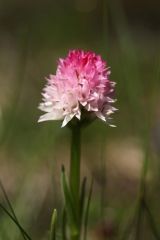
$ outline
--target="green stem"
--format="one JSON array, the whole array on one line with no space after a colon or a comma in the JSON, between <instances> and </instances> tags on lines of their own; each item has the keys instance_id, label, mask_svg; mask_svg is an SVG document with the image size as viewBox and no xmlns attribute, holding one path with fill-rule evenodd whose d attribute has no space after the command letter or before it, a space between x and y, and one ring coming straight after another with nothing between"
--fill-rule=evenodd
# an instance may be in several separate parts
<instances>
[{"instance_id":1,"label":"green stem","mask_svg":"<svg viewBox=\"0 0 160 240\"><path fill-rule=\"evenodd\" d=\"M80 186L80 166L81 140L81 130L79 125L77 124L76 126L72 126L71 129L72 133L71 142L71 151L70 170L70 188L73 198L73 203L76 214L77 220L77 232L76 237L74 233L72 237L70 238L73 240L79 240L80 236L80 213L79 209L80 201L79 197L80 193L79 194ZM70 234L72 235L72 233Z\"/></svg>"}]
</instances>

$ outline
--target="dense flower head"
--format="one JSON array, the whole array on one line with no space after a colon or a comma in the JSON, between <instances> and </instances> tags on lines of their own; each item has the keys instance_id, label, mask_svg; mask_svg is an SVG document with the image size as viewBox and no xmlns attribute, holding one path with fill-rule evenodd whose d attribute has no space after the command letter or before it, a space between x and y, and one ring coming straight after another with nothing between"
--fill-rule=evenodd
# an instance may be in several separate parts
<instances>
[{"instance_id":1,"label":"dense flower head","mask_svg":"<svg viewBox=\"0 0 160 240\"><path fill-rule=\"evenodd\" d=\"M109 80L110 73L110 69L107 65L105 61L103 61L100 55L96 55L95 53L90 51L76 50L69 51L68 57L63 59L59 59L57 70L55 75L50 75L47 79L47 83L42 93L43 97L43 101L38 108L46 113L39 118L39 122L50 120L63 120L62 127L66 125L71 119L76 118L81 120L84 109L89 115L96 116L104 121L108 121L110 119L110 115L116 110L111 104L116 100L112 99L115 83Z\"/></svg>"}]
</instances>

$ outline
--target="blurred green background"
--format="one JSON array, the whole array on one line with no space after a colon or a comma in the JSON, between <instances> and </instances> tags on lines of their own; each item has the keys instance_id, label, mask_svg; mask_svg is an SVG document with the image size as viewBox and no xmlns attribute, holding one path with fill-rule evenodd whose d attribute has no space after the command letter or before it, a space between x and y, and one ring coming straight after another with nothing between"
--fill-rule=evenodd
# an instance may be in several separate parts
<instances>
[{"instance_id":1,"label":"blurred green background","mask_svg":"<svg viewBox=\"0 0 160 240\"><path fill-rule=\"evenodd\" d=\"M116 0L41 0L37 1L11 0L1 0L0 5L0 177L21 223L34 239L47 239L52 209L57 207L60 215L63 203L60 180L60 171L62 163L68 166L69 160L69 154L70 134L67 128L61 129L61 122L46 122L38 125L37 121L41 113L37 108L41 98L41 92L45 83L45 79L50 73L54 74L58 58L65 57L69 49L80 48L94 51L102 56L108 63L112 71L111 79L117 82L116 89L116 106L119 110L114 116L114 122L118 128L110 128L98 120L83 131L82 160L82 176L87 175L89 183L93 174L95 181L90 216L89 239L118 239L119 233L119 228L127 222L134 207L138 194L138 189L143 161L146 153L146 146L149 153L149 166L146 180L147 184L147 195L157 226L160 226L160 209L159 205L160 197L160 164L159 160L160 148L160 93L160 1ZM0 211L0 240L17 240L22 239L18 229L4 213ZM141 239L150 240L154 239L151 233L147 220L144 216L141 226ZM0 192L0 200L5 206L4 196ZM129 239L134 239L134 226Z\"/></svg>"}]
</instances>

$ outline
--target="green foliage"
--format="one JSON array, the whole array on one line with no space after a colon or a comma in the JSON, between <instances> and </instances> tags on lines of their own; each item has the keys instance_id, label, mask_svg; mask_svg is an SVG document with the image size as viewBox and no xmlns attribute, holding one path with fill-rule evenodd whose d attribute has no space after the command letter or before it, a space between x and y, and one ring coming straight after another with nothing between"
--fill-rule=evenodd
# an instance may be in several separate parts
<instances>
[{"instance_id":1,"label":"green foliage","mask_svg":"<svg viewBox=\"0 0 160 240\"><path fill-rule=\"evenodd\" d=\"M117 139L125 139L126 136L139 138L141 142L150 141L155 127L159 126L158 111L160 81L159 30L154 31L154 24L151 15L147 15L150 20L149 25L145 22L141 25L132 23L132 17L128 17L121 1L116 0L102 1L74 1L63 3L66 1L42 1L38 4L33 1L9 1L2 1L0 14L1 24L1 39L0 76L1 81L0 100L0 141L1 145L0 166L0 172L9 191L9 195L13 201L15 212L7 199L9 211L2 203L0 218L0 239L7 240L11 238L14 240L27 239L27 235L21 225L22 221L36 239L47 240L46 233L49 221L49 211L53 206L57 206L57 211L61 213L62 205L60 198L60 192L57 186L57 172L56 164L62 161L62 158L66 156L65 147L68 143L68 136L65 131L60 133L60 123L36 124L40 112L36 110L41 97L40 92L44 83L43 78L50 73L54 73L57 59L65 55L69 48L77 48L92 49L101 54L111 67L113 80L117 82L116 93L118 111L115 117L116 130L106 128L103 124L96 122L86 131L84 142L85 148L92 153L91 160L88 155L84 157L89 173L97 172L97 158L94 159L94 154L97 150L101 134L107 135L107 142L104 146ZM120 173L119 181L125 188L126 196L124 200L114 182L115 178L111 179L113 191L106 189L107 195L105 204L102 208L113 208L117 213L120 205L123 213L119 220L119 224L124 220L126 228L130 222L134 214L129 215L135 196L135 189L137 185L137 179L128 180ZM150 157L151 179L148 183L148 192L153 214L146 210L146 215L158 217L152 226L160 226L159 215L159 177L160 163L154 157L157 152L152 148L152 156ZM63 216L62 233L59 227L59 223L56 219L57 230L66 239L68 222L74 226L75 232L77 219L72 204L73 199L65 173L62 171L63 192L66 204ZM86 192L86 179L82 183L80 202L81 226L88 222L88 214L85 207L90 205ZM87 228L95 228L99 215L98 211L100 202L98 196L99 192L96 188L93 213ZM36 195L32 189L32 185L42 183L42 188L53 188L54 192L45 192L46 196L40 199L38 189ZM45 167L48 175L52 172L53 176L52 181L53 186L48 186L46 178L36 178L35 173L43 174ZM97 2L97 6L89 11L80 9L84 2ZM144 224L146 234L145 239L153 240L148 225ZM135 8L132 4L135 18L140 8ZM58 151L63 153L60 157L55 155ZM141 8L144 14L147 3ZM153 10L153 2L149 3ZM19 222L14 212L19 216ZM97 178L96 185L100 186ZM16 227L11 223L11 218ZM95 150L92 143L95 143ZM75 4L79 2L80 6ZM153 27L150 31L149 27ZM91 203L91 211L93 206Z\"/></svg>"},{"instance_id":2,"label":"green foliage","mask_svg":"<svg viewBox=\"0 0 160 240\"><path fill-rule=\"evenodd\" d=\"M11 203L3 186L0 180L0 188L2 191L6 201L8 205L11 212L11 214L0 202L0 209L4 211L9 218L14 222L21 233L24 240L31 240L30 236L27 233L20 224L15 213Z\"/></svg>"},{"instance_id":3,"label":"green foliage","mask_svg":"<svg viewBox=\"0 0 160 240\"><path fill-rule=\"evenodd\" d=\"M78 216L76 215L76 211L75 207L73 203L74 201L73 202L73 197L67 183L66 179L65 170L64 166L62 166L62 184L64 196L65 202L65 208L67 215L68 220L71 228L71 231L73 235L77 235L79 230L78 227L78 223L79 219L77 219Z\"/></svg>"},{"instance_id":4,"label":"green foliage","mask_svg":"<svg viewBox=\"0 0 160 240\"><path fill-rule=\"evenodd\" d=\"M56 234L57 220L57 211L55 208L52 215L51 223L50 238L50 240L56 240Z\"/></svg>"}]
</instances>

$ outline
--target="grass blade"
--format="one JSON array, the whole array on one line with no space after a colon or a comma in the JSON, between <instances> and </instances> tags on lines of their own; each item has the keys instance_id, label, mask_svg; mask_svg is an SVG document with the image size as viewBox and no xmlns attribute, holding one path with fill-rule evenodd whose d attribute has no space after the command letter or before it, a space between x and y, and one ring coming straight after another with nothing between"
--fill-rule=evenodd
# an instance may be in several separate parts
<instances>
[{"instance_id":1,"label":"grass blade","mask_svg":"<svg viewBox=\"0 0 160 240\"><path fill-rule=\"evenodd\" d=\"M82 224L83 217L84 211L85 197L86 189L86 185L87 179L85 176L82 183L81 191L80 200L80 227Z\"/></svg>"},{"instance_id":2,"label":"grass blade","mask_svg":"<svg viewBox=\"0 0 160 240\"><path fill-rule=\"evenodd\" d=\"M0 202L0 207L10 218L17 226L19 228L20 232L24 232L23 233L26 237L28 240L33 240L31 238L21 226L19 223L18 221L17 223L17 221L9 212Z\"/></svg>"},{"instance_id":3,"label":"grass blade","mask_svg":"<svg viewBox=\"0 0 160 240\"><path fill-rule=\"evenodd\" d=\"M72 197L71 193L70 193L66 179L65 173L65 169L63 165L62 168L62 184L65 201L65 204L68 218L70 225L72 229L72 233L78 234L76 233L78 232L77 225L78 227L77 223L78 223L76 215L74 209Z\"/></svg>"},{"instance_id":4,"label":"grass blade","mask_svg":"<svg viewBox=\"0 0 160 240\"><path fill-rule=\"evenodd\" d=\"M91 199L93 187L93 177L91 183L91 184L88 197L87 203L86 210L84 218L84 240L88 239L87 238L87 231L88 223L89 211Z\"/></svg>"},{"instance_id":5,"label":"grass blade","mask_svg":"<svg viewBox=\"0 0 160 240\"><path fill-rule=\"evenodd\" d=\"M51 240L56 240L56 232L57 218L57 211L55 208L52 215L51 224L50 239Z\"/></svg>"},{"instance_id":6,"label":"grass blade","mask_svg":"<svg viewBox=\"0 0 160 240\"><path fill-rule=\"evenodd\" d=\"M16 221L19 225L20 227L20 224L14 210L10 201L3 185L0 179L0 188L4 196L6 201L13 216ZM22 236L24 239L25 240L27 239L26 236L25 232L21 229L23 228L19 228L20 232L21 232Z\"/></svg>"},{"instance_id":7,"label":"grass blade","mask_svg":"<svg viewBox=\"0 0 160 240\"><path fill-rule=\"evenodd\" d=\"M64 207L62 215L62 240L66 240L67 239L66 228L67 220L66 215L66 211Z\"/></svg>"}]
</instances>

